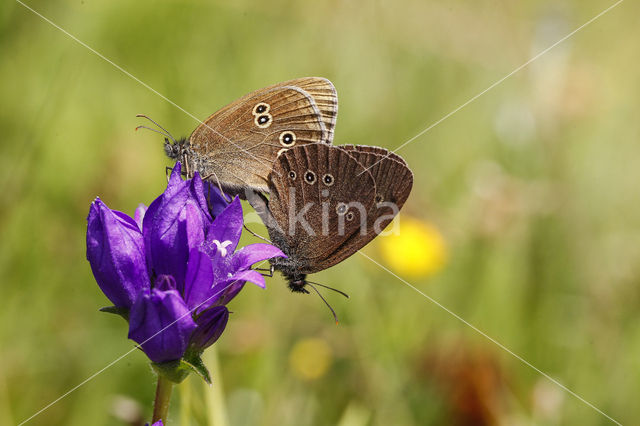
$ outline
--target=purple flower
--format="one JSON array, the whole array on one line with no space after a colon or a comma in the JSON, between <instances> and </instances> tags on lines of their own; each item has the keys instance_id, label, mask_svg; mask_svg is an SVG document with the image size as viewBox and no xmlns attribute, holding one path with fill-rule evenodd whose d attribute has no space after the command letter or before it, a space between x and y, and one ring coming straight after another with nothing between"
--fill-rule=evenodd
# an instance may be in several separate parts
<instances>
[{"instance_id":1,"label":"purple flower","mask_svg":"<svg viewBox=\"0 0 640 426\"><path fill-rule=\"evenodd\" d=\"M188 297L188 303L201 309L217 305L225 305L231 301L244 285L247 280L263 288L265 287L264 277L258 272L249 268L254 264L278 256L285 256L280 249L272 245L259 243L246 246L236 252L243 226L243 215L240 201L237 196L214 221L208 229L206 238L199 251L199 258L202 259L205 255L211 259L211 266L206 261L201 268L211 268L214 285L210 288L205 289L201 282L208 280L202 278L188 282L185 288L185 293Z\"/></svg>"},{"instance_id":2,"label":"purple flower","mask_svg":"<svg viewBox=\"0 0 640 426\"><path fill-rule=\"evenodd\" d=\"M222 194L217 186L213 184L208 181L204 182L204 193L205 197L208 202L210 211L213 217L217 217L227 206L229 203L226 198Z\"/></svg>"},{"instance_id":3,"label":"purple flower","mask_svg":"<svg viewBox=\"0 0 640 426\"><path fill-rule=\"evenodd\" d=\"M156 363L165 363L178 360L188 351L197 355L217 340L225 329L230 314L225 305L235 297L248 280L264 288L264 276L250 268L255 263L285 254L270 244L253 244L236 251L243 226L242 207L238 198L227 204L217 188L207 184L206 188L198 174L191 180L182 181L180 163L176 163L166 189L148 208L142 205L137 208L133 219L123 213L111 210L98 199L92 204L88 219L87 242L87 256L99 286L119 310L129 316L129 338L137 342L150 359Z\"/></svg>"},{"instance_id":4,"label":"purple flower","mask_svg":"<svg viewBox=\"0 0 640 426\"><path fill-rule=\"evenodd\" d=\"M234 253L239 241L243 224L243 216L240 200L236 197L216 218L208 228L206 238L201 247L190 250L183 295L186 304L196 315L197 330L192 340L192 346L196 351L200 351L214 343L225 328L228 317L228 310L215 309L229 303L238 294L247 280L265 288L264 278L259 272L249 269L253 264L277 256L284 256L281 250L269 244L251 244Z\"/></svg>"},{"instance_id":5,"label":"purple flower","mask_svg":"<svg viewBox=\"0 0 640 426\"><path fill-rule=\"evenodd\" d=\"M204 311L196 317L195 321L198 326L191 338L191 343L196 351L201 351L215 343L221 335L225 328L229 317L229 312L226 306L214 306Z\"/></svg>"},{"instance_id":6,"label":"purple flower","mask_svg":"<svg viewBox=\"0 0 640 426\"><path fill-rule=\"evenodd\" d=\"M117 308L130 309L139 293L150 288L149 279L145 265L145 253L142 233L134 220L119 211L111 210L97 197L92 204L88 215L87 244L87 257L89 261L95 278L102 291Z\"/></svg>"},{"instance_id":7,"label":"purple flower","mask_svg":"<svg viewBox=\"0 0 640 426\"><path fill-rule=\"evenodd\" d=\"M154 288L149 293L140 295L132 308L130 318L129 338L139 343L143 350L152 361L160 363L176 360L182 357L190 340L191 335L197 326L189 310L177 290L159 290Z\"/></svg>"},{"instance_id":8,"label":"purple flower","mask_svg":"<svg viewBox=\"0 0 640 426\"><path fill-rule=\"evenodd\" d=\"M155 200L151 204L144 215L142 229L148 266L152 275L168 274L174 276L179 289L183 289L187 263L190 250L203 244L206 228L211 224L212 220L204 194L202 181L197 173L193 179L185 181L180 178L181 168L178 162L172 172L165 192Z\"/></svg>"},{"instance_id":9,"label":"purple flower","mask_svg":"<svg viewBox=\"0 0 640 426\"><path fill-rule=\"evenodd\" d=\"M143 219L145 214L147 210L147 207L143 204L141 203L136 209L134 213L134 219L140 230L142 233Z\"/></svg>"}]
</instances>

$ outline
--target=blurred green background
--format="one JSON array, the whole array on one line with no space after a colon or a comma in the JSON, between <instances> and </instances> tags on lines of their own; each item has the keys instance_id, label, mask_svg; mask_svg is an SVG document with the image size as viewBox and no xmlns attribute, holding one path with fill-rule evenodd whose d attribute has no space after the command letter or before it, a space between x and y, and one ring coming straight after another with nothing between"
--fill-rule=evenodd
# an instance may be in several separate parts
<instances>
[{"instance_id":1,"label":"blurred green background","mask_svg":"<svg viewBox=\"0 0 640 426\"><path fill-rule=\"evenodd\" d=\"M408 268L392 263L394 248L423 247L425 265L432 261L428 241L413 233L378 238L364 252L621 423L634 423L640 416L640 198L639 5L628 0L399 151L415 172L414 190L402 214L444 238L437 268ZM372 1L262 2L30 0L26 3L191 113L201 119L245 93L281 81L308 75L327 76L338 89L340 104L335 144L372 144L394 149L614 3L607 1ZM0 275L0 425L19 423L133 347L122 320L96 311L108 303L93 280L85 255L86 218L91 200L99 195L110 207L132 213L139 202L148 203L164 189L166 164L159 135L133 129L142 122L134 114L147 113L177 136L188 135L198 123L13 0L0 4ZM342 322L337 327L318 297L291 294L280 277L269 280L266 292L250 286L229 307L235 312L217 347L219 364L210 390L191 377L175 391L170 425L341 425L506 424L597 425L611 422L364 257L356 255L313 279L349 292L350 301L327 293ZM142 352L134 351L28 423L34 425L125 425L149 417L154 389L153 375Z\"/></svg>"}]
</instances>

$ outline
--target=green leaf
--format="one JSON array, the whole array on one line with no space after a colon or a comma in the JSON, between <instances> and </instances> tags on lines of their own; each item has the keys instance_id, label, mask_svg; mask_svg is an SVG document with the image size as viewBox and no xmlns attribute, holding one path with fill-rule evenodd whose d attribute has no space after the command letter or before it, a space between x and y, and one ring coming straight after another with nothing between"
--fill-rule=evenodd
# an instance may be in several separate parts
<instances>
[{"instance_id":1,"label":"green leaf","mask_svg":"<svg viewBox=\"0 0 640 426\"><path fill-rule=\"evenodd\" d=\"M199 353L189 351L184 355L183 362L186 364L203 379L206 383L210 385L212 383L211 379L210 374L204 363L201 358L201 352Z\"/></svg>"},{"instance_id":2,"label":"green leaf","mask_svg":"<svg viewBox=\"0 0 640 426\"><path fill-rule=\"evenodd\" d=\"M172 361L163 363L156 363L152 362L151 365L154 370L157 374L162 376L175 383L181 383L189 374L193 370L191 366L181 360Z\"/></svg>"},{"instance_id":3,"label":"green leaf","mask_svg":"<svg viewBox=\"0 0 640 426\"><path fill-rule=\"evenodd\" d=\"M181 383L191 372L195 372L199 376L208 384L212 383L209 371L204 364L201 358L201 353L192 352L188 351L184 356L183 359L164 363L151 363L152 366L156 373L175 383Z\"/></svg>"},{"instance_id":4,"label":"green leaf","mask_svg":"<svg viewBox=\"0 0 640 426\"><path fill-rule=\"evenodd\" d=\"M129 319L129 310L125 308L119 308L115 306L106 306L108 307L103 307L99 309L99 311L112 314L118 315L125 319L128 323Z\"/></svg>"}]
</instances>

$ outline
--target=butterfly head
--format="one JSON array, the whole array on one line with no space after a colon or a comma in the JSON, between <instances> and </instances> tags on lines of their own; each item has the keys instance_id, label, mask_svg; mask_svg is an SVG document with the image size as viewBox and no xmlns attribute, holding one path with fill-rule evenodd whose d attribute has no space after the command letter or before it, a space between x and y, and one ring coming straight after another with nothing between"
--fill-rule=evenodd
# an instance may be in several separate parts
<instances>
[{"instance_id":1,"label":"butterfly head","mask_svg":"<svg viewBox=\"0 0 640 426\"><path fill-rule=\"evenodd\" d=\"M172 159L177 161L181 161L184 153L187 147L187 139L183 138L176 140L172 141L165 137L164 149L167 156Z\"/></svg>"}]
</instances>

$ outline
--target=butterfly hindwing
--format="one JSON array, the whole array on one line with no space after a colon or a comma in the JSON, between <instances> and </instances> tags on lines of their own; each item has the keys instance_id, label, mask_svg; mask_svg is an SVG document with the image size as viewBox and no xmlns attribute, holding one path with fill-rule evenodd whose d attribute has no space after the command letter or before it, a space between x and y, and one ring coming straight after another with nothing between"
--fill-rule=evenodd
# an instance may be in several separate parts
<instances>
[{"instance_id":1,"label":"butterfly hindwing","mask_svg":"<svg viewBox=\"0 0 640 426\"><path fill-rule=\"evenodd\" d=\"M273 218L272 225L267 224L271 238L298 264L298 273L312 273L332 266L351 255L360 248L359 240L362 225L366 224L367 213L375 203L375 182L372 177L356 159L347 152L337 147L316 144L297 147L281 154L274 166L270 179L270 189L269 210Z\"/></svg>"},{"instance_id":2,"label":"butterfly hindwing","mask_svg":"<svg viewBox=\"0 0 640 426\"><path fill-rule=\"evenodd\" d=\"M413 184L413 174L401 157L383 148L363 145L345 145L339 147L349 152L365 168L370 172L376 183L376 203L373 210L369 212L367 232L372 239L386 227L403 206L409 195Z\"/></svg>"}]
</instances>

